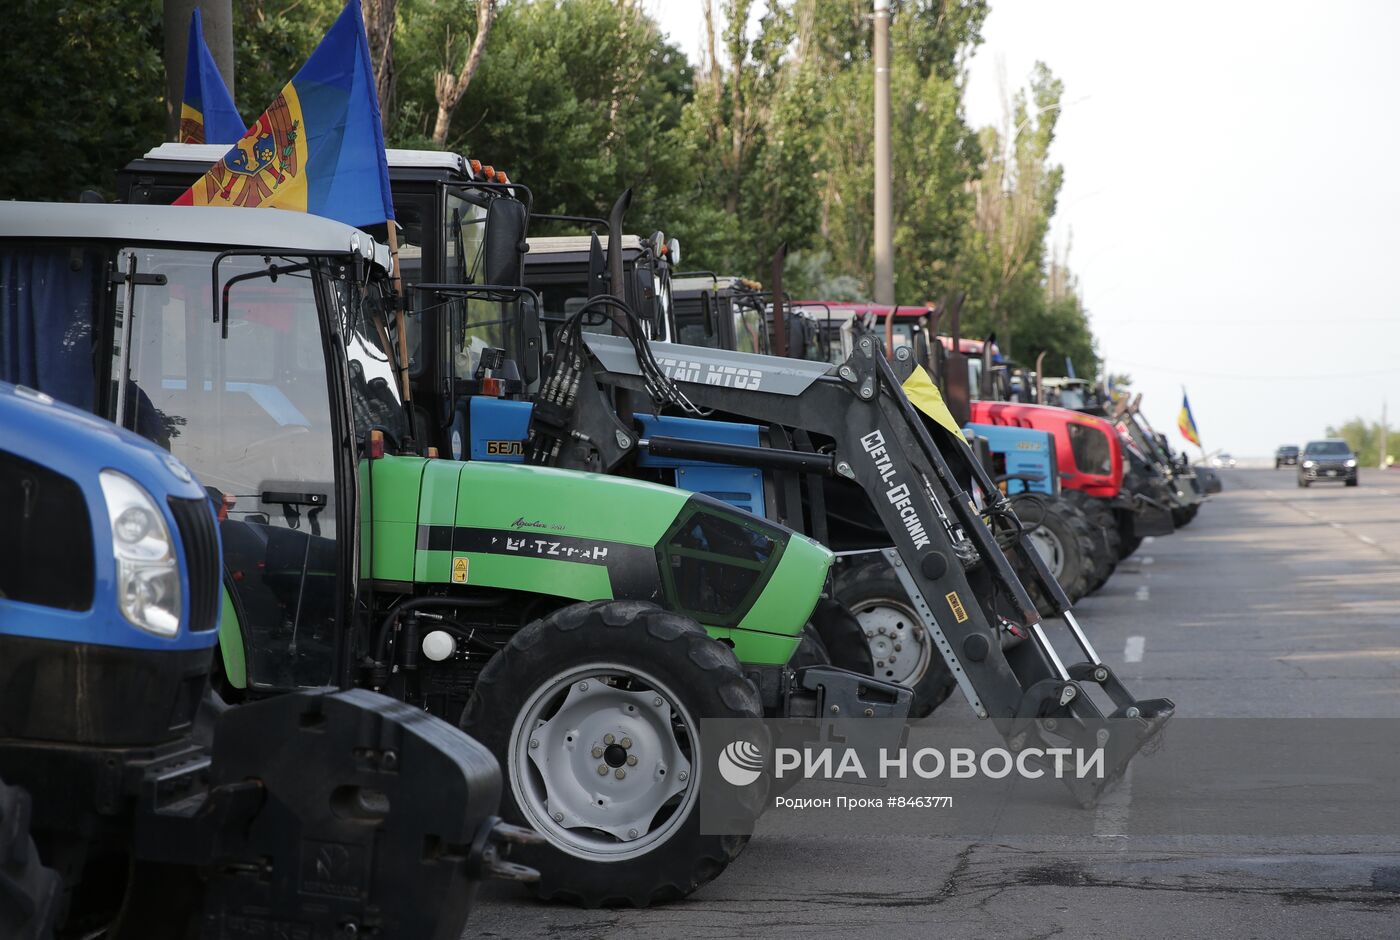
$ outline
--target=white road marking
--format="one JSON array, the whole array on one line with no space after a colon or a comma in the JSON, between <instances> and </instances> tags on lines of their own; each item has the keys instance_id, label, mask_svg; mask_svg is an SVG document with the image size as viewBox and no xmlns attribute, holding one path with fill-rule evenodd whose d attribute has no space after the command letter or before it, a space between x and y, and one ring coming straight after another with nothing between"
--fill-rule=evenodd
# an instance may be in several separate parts
<instances>
[{"instance_id":1,"label":"white road marking","mask_svg":"<svg viewBox=\"0 0 1400 940\"><path fill-rule=\"evenodd\" d=\"M1146 536L1142 541L1142 545L1149 545L1155 542L1155 537L1151 536Z\"/></svg>"},{"instance_id":2,"label":"white road marking","mask_svg":"<svg viewBox=\"0 0 1400 940\"><path fill-rule=\"evenodd\" d=\"M1151 556L1147 556L1141 559L1141 565L1146 566L1154 564L1154 558Z\"/></svg>"},{"instance_id":3,"label":"white road marking","mask_svg":"<svg viewBox=\"0 0 1400 940\"><path fill-rule=\"evenodd\" d=\"M1140 585L1136 591L1136 599L1140 601L1146 601L1150 600L1150 588L1146 585Z\"/></svg>"},{"instance_id":4,"label":"white road marking","mask_svg":"<svg viewBox=\"0 0 1400 940\"><path fill-rule=\"evenodd\" d=\"M1345 528L1341 523L1334 521L1329 521L1329 526L1341 530Z\"/></svg>"},{"instance_id":5,"label":"white road marking","mask_svg":"<svg viewBox=\"0 0 1400 940\"><path fill-rule=\"evenodd\" d=\"M1131 784L1133 769L1131 763L1126 769L1120 781L1095 805L1094 833L1097 838L1126 838L1125 831L1131 811Z\"/></svg>"},{"instance_id":6,"label":"white road marking","mask_svg":"<svg viewBox=\"0 0 1400 940\"><path fill-rule=\"evenodd\" d=\"M1363 535L1357 535L1358 539L1364 543L1372 546L1376 546L1379 544L1375 540L1370 537Z\"/></svg>"},{"instance_id":7,"label":"white road marking","mask_svg":"<svg viewBox=\"0 0 1400 940\"><path fill-rule=\"evenodd\" d=\"M1141 636L1132 636L1126 639L1124 654L1124 660L1128 663L1137 663L1142 661L1145 648L1145 637Z\"/></svg>"}]
</instances>

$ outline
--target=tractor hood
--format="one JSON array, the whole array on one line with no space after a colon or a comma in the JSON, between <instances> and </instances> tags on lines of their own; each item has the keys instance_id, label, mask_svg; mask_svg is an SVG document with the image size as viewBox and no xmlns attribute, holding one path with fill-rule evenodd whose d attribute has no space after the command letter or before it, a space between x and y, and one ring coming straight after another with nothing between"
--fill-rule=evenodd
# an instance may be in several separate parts
<instances>
[{"instance_id":1,"label":"tractor hood","mask_svg":"<svg viewBox=\"0 0 1400 940\"><path fill-rule=\"evenodd\" d=\"M389 457L361 464L362 549L373 558L370 569L375 580L456 588L511 589L576 601L616 598L648 600L700 622L719 638L731 640L741 659L751 662L785 662L823 589L833 557L827 549L803 536L703 495L625 478L523 465L408 457Z\"/></svg>"}]
</instances>

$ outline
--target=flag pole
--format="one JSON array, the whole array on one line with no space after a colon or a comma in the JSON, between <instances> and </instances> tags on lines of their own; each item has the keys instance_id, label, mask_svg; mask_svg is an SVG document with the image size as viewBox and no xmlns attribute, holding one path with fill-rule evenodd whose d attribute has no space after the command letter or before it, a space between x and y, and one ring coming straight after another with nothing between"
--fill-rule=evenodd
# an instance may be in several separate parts
<instances>
[{"instance_id":1,"label":"flag pole","mask_svg":"<svg viewBox=\"0 0 1400 940\"><path fill-rule=\"evenodd\" d=\"M406 407L411 404L411 394L406 333L407 300L403 293L400 268L400 261L395 220L391 219L386 222L387 241L391 256L391 280L400 305L396 319L397 342L398 346L400 374L404 403Z\"/></svg>"}]
</instances>

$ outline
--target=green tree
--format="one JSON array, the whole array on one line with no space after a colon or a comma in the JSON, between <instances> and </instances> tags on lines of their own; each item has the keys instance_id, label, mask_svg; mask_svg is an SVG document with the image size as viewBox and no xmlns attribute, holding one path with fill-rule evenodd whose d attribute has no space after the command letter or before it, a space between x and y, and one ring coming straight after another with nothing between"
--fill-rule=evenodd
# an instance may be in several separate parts
<instances>
[{"instance_id":1,"label":"green tree","mask_svg":"<svg viewBox=\"0 0 1400 940\"><path fill-rule=\"evenodd\" d=\"M485 55L453 117L447 148L505 169L513 179L531 187L538 212L602 215L625 186L636 190L630 230L663 228L692 194L686 151L676 132L692 80L691 68L677 48L664 42L654 23L635 7L598 0L572 0L562 3L507 3L500 6ZM472 3L400 0L401 25L397 32L398 108L389 133L390 146L429 146L437 112L433 78L442 67L443 42L448 34L467 36L471 29Z\"/></svg>"},{"instance_id":2,"label":"green tree","mask_svg":"<svg viewBox=\"0 0 1400 940\"><path fill-rule=\"evenodd\" d=\"M1379 465L1381 432L1380 422L1369 422L1359 417L1355 417L1338 427L1328 426L1326 430L1326 437L1345 439L1357 457L1358 465L1362 467L1375 467ZM1397 439L1397 429L1386 427L1387 455L1394 459L1400 451L1400 439Z\"/></svg>"},{"instance_id":3,"label":"green tree","mask_svg":"<svg viewBox=\"0 0 1400 940\"><path fill-rule=\"evenodd\" d=\"M244 120L251 120L266 109L306 61L334 22L344 6L343 0L234 0L234 43L237 104Z\"/></svg>"},{"instance_id":4,"label":"green tree","mask_svg":"<svg viewBox=\"0 0 1400 940\"><path fill-rule=\"evenodd\" d=\"M164 139L165 124L162 11L157 0L15 0L4 7L5 54L0 60L0 120L7 129L6 157L0 161L0 199L74 200L83 189L94 189L110 197L114 191L116 169Z\"/></svg>"},{"instance_id":5,"label":"green tree","mask_svg":"<svg viewBox=\"0 0 1400 940\"><path fill-rule=\"evenodd\" d=\"M956 264L957 278L969 288L969 299L964 315L971 332L994 333L1003 352L1032 363L1041 352L1047 352L1047 371L1060 372L1067 356L1074 362L1077 375L1095 375L1098 363L1088 317L1066 258L1053 257L1045 243L1065 173L1063 167L1050 161L1049 154L1064 93L1063 83L1042 63L1036 63L1027 88L1014 94L1001 127L981 130L983 160L980 177L970 186L976 203L963 251Z\"/></svg>"}]
</instances>

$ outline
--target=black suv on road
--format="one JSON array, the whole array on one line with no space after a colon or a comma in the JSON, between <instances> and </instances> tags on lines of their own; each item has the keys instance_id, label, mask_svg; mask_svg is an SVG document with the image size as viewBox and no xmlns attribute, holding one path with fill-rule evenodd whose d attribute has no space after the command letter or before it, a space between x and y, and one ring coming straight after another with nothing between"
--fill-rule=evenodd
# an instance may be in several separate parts
<instances>
[{"instance_id":1,"label":"black suv on road","mask_svg":"<svg viewBox=\"0 0 1400 940\"><path fill-rule=\"evenodd\" d=\"M1344 481L1347 486L1358 486L1357 462L1356 456L1344 440L1331 439L1309 442L1304 449L1298 465L1297 478L1299 487L1306 487L1316 481Z\"/></svg>"},{"instance_id":2,"label":"black suv on road","mask_svg":"<svg viewBox=\"0 0 1400 940\"><path fill-rule=\"evenodd\" d=\"M1299 461L1300 449L1294 445L1285 445L1277 448L1275 458L1275 468L1277 469L1284 465L1296 465Z\"/></svg>"}]
</instances>

